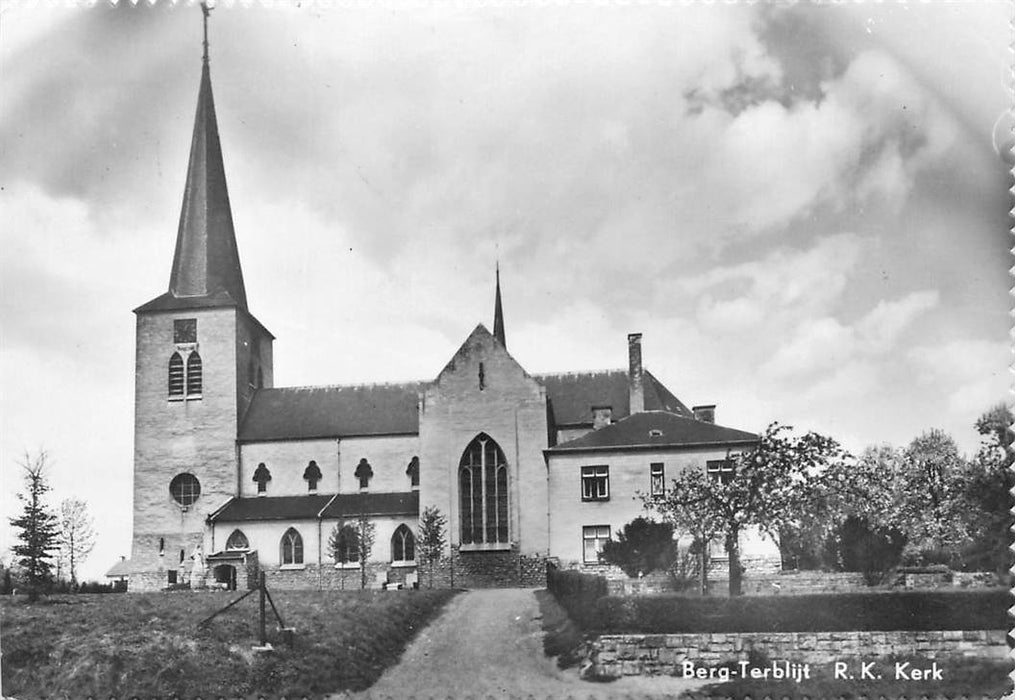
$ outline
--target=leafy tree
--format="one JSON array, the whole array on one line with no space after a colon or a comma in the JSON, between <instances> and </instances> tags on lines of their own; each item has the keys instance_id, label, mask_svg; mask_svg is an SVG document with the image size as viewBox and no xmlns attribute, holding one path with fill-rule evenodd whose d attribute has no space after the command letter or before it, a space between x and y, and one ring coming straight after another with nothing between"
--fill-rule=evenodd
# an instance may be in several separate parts
<instances>
[{"instance_id":1,"label":"leafy tree","mask_svg":"<svg viewBox=\"0 0 1015 700\"><path fill-rule=\"evenodd\" d=\"M969 523L970 542L963 553L963 562L966 568L994 571L1003 578L1011 565L1011 556L1008 548L1010 540L1009 529L1012 523L1010 493L1015 486L1015 478L1010 468L1015 458L1012 430L1013 414L1005 404L998 404L987 410L976 422L976 428L981 437L981 444L969 467L963 489Z\"/></svg>"},{"instance_id":2,"label":"leafy tree","mask_svg":"<svg viewBox=\"0 0 1015 700\"><path fill-rule=\"evenodd\" d=\"M673 524L666 522L655 522L643 517L638 517L618 531L616 539L606 542L603 548L603 557L609 563L620 567L630 578L658 570L665 571L673 564L677 554L673 536Z\"/></svg>"},{"instance_id":3,"label":"leafy tree","mask_svg":"<svg viewBox=\"0 0 1015 700\"><path fill-rule=\"evenodd\" d=\"M912 550L923 560L950 563L958 557L959 547L969 539L964 499L964 483L969 469L952 438L941 430L932 430L914 439L903 453L901 478L899 482L902 491L899 498Z\"/></svg>"},{"instance_id":4,"label":"leafy tree","mask_svg":"<svg viewBox=\"0 0 1015 700\"><path fill-rule=\"evenodd\" d=\"M87 557L91 552L95 543L95 536L93 520L88 511L87 505L83 500L73 498L63 500L60 505L57 542L59 546L59 555L60 559L67 562L72 589L77 583L77 568Z\"/></svg>"},{"instance_id":5,"label":"leafy tree","mask_svg":"<svg viewBox=\"0 0 1015 700\"><path fill-rule=\"evenodd\" d=\"M427 567L429 576L429 587L433 589L434 566L443 555L446 544L446 531L447 519L436 506L427 506L420 516L417 543L417 553L420 558L421 563Z\"/></svg>"},{"instance_id":6,"label":"leafy tree","mask_svg":"<svg viewBox=\"0 0 1015 700\"><path fill-rule=\"evenodd\" d=\"M355 527L351 525L344 519L339 519L329 536L328 547L336 564L347 564L357 562L359 547L358 535ZM344 590L345 580L344 574L340 579L340 585Z\"/></svg>"},{"instance_id":7,"label":"leafy tree","mask_svg":"<svg viewBox=\"0 0 1015 700\"><path fill-rule=\"evenodd\" d=\"M848 455L834 439L811 432L799 437L787 436L790 427L773 423L765 431L756 447L735 459L732 477L726 480L712 478L702 469L689 469L681 473L663 499L646 501L646 505L657 510L678 529L690 532L703 541L719 536L723 537L729 559L729 589L731 595L740 595L742 571L739 552L740 533L749 526L756 526L776 538L780 531L797 525L801 513L807 513L819 493L815 485L818 476L830 465L844 460Z\"/></svg>"},{"instance_id":8,"label":"leafy tree","mask_svg":"<svg viewBox=\"0 0 1015 700\"><path fill-rule=\"evenodd\" d=\"M19 463L24 472L26 493L19 493L18 497L23 505L22 515L10 519L11 525L19 530L18 541L11 549L24 571L24 582L27 588L30 602L38 600L40 594L52 581L52 565L53 551L57 549L57 519L44 502L45 495L50 489L46 480L47 454L43 449L34 458L26 453L23 461Z\"/></svg>"},{"instance_id":9,"label":"leafy tree","mask_svg":"<svg viewBox=\"0 0 1015 700\"><path fill-rule=\"evenodd\" d=\"M360 564L361 578L361 589L367 588L367 563L375 542L375 524L365 515L361 515L357 521L356 526L358 560Z\"/></svg>"}]
</instances>

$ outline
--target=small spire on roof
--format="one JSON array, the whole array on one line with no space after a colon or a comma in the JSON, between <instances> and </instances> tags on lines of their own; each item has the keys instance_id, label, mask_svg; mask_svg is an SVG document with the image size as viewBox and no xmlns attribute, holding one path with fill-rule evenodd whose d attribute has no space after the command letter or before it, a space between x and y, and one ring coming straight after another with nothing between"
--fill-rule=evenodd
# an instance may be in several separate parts
<instances>
[{"instance_id":1,"label":"small spire on roof","mask_svg":"<svg viewBox=\"0 0 1015 700\"><path fill-rule=\"evenodd\" d=\"M499 259L496 264L496 282L495 305L493 332L494 337L506 348L506 339L503 314L500 285L499 276Z\"/></svg>"}]
</instances>

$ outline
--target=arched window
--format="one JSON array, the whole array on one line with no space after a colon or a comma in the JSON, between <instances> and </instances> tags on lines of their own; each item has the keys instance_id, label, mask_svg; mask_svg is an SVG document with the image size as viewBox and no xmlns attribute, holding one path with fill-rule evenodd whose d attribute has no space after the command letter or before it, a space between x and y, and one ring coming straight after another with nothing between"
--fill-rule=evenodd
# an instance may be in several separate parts
<instances>
[{"instance_id":1,"label":"arched window","mask_svg":"<svg viewBox=\"0 0 1015 700\"><path fill-rule=\"evenodd\" d=\"M395 563L400 563L411 562L415 560L415 541L413 532L405 524L401 524L395 531L392 537L391 543L392 561Z\"/></svg>"},{"instance_id":2,"label":"arched window","mask_svg":"<svg viewBox=\"0 0 1015 700\"><path fill-rule=\"evenodd\" d=\"M353 475L359 480L359 489L368 489L370 479L372 478L374 474L371 466L366 458L361 458Z\"/></svg>"},{"instance_id":3,"label":"arched window","mask_svg":"<svg viewBox=\"0 0 1015 700\"><path fill-rule=\"evenodd\" d=\"M201 490L199 481L195 476L189 473L181 473L174 477L169 486L170 493L176 502L183 506L188 506L192 504L199 498Z\"/></svg>"},{"instance_id":4,"label":"arched window","mask_svg":"<svg viewBox=\"0 0 1015 700\"><path fill-rule=\"evenodd\" d=\"M230 535L226 542L225 546L226 550L245 550L249 548L249 543L246 537L242 531L236 528Z\"/></svg>"},{"instance_id":5,"label":"arched window","mask_svg":"<svg viewBox=\"0 0 1015 700\"><path fill-rule=\"evenodd\" d=\"M308 489L311 493L316 491L318 482L322 479L322 474L320 469L315 460L311 460L303 473L303 477L308 483Z\"/></svg>"},{"instance_id":6,"label":"arched window","mask_svg":"<svg viewBox=\"0 0 1015 700\"><path fill-rule=\"evenodd\" d=\"M281 565L299 564L303 564L303 541L301 535L293 528L289 528L284 534L281 541Z\"/></svg>"},{"instance_id":7,"label":"arched window","mask_svg":"<svg viewBox=\"0 0 1015 700\"><path fill-rule=\"evenodd\" d=\"M508 485L506 460L502 451L495 441L485 434L480 434L471 442L462 455L459 471L461 538L462 544L508 544Z\"/></svg>"},{"instance_id":8,"label":"arched window","mask_svg":"<svg viewBox=\"0 0 1015 700\"><path fill-rule=\"evenodd\" d=\"M183 396L184 392L184 364L182 358L178 352L174 352L170 358L169 362L168 377L168 393L170 397L177 396Z\"/></svg>"},{"instance_id":9,"label":"arched window","mask_svg":"<svg viewBox=\"0 0 1015 700\"><path fill-rule=\"evenodd\" d=\"M407 468L406 473L410 478L410 483L412 487L419 487L419 460L418 456L413 456Z\"/></svg>"},{"instance_id":10,"label":"arched window","mask_svg":"<svg viewBox=\"0 0 1015 700\"><path fill-rule=\"evenodd\" d=\"M359 562L359 538L356 529L350 525L342 525L341 527L337 526L333 532L329 543L332 549L333 558L337 564L353 564Z\"/></svg>"},{"instance_id":11,"label":"arched window","mask_svg":"<svg viewBox=\"0 0 1015 700\"><path fill-rule=\"evenodd\" d=\"M186 392L189 397L202 394L202 362L200 356L197 351L190 353L187 360Z\"/></svg>"},{"instance_id":12,"label":"arched window","mask_svg":"<svg viewBox=\"0 0 1015 700\"><path fill-rule=\"evenodd\" d=\"M272 478L269 470L262 461L257 467L253 475L253 481L257 483L257 490L258 494L265 494L266 492L267 484Z\"/></svg>"}]
</instances>

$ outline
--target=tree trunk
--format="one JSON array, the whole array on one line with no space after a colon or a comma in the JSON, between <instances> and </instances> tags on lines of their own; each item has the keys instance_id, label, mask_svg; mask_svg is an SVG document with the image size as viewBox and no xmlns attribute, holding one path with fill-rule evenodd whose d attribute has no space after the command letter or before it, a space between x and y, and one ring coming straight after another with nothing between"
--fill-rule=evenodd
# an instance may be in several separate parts
<instances>
[{"instance_id":1,"label":"tree trunk","mask_svg":"<svg viewBox=\"0 0 1015 700\"><path fill-rule=\"evenodd\" d=\"M742 573L740 560L739 543L739 529L733 529L727 534L726 541L726 548L728 555L729 577L729 595L732 597L742 595Z\"/></svg>"}]
</instances>

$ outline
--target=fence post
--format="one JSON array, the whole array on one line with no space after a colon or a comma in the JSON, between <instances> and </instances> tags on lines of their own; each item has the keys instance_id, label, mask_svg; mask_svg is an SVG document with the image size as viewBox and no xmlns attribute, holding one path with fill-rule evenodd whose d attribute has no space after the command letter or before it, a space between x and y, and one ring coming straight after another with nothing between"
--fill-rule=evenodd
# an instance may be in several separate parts
<instances>
[{"instance_id":1,"label":"fence post","mask_svg":"<svg viewBox=\"0 0 1015 700\"><path fill-rule=\"evenodd\" d=\"M260 647L266 646L266 619L265 596L265 586L266 584L265 573L261 570L259 585L259 617Z\"/></svg>"}]
</instances>

